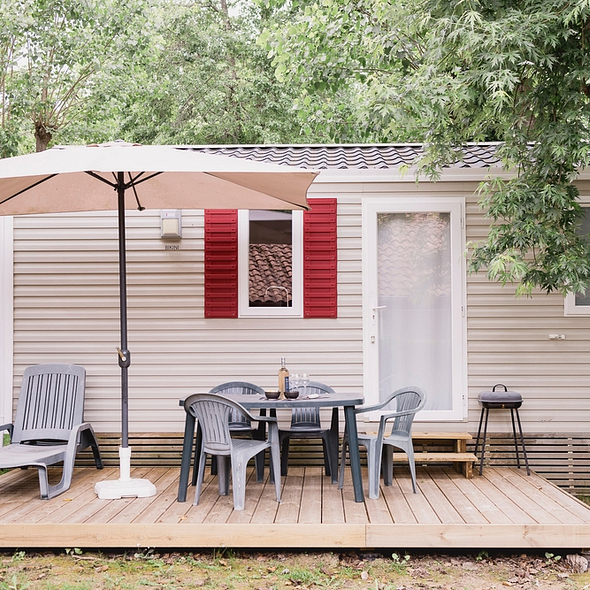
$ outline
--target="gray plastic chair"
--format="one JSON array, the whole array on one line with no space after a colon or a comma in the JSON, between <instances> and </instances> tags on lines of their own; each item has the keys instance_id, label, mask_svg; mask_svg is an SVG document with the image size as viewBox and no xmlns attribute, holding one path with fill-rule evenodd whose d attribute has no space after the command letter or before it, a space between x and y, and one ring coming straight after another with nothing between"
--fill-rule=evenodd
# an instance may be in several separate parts
<instances>
[{"instance_id":1,"label":"gray plastic chair","mask_svg":"<svg viewBox=\"0 0 590 590\"><path fill-rule=\"evenodd\" d=\"M268 448L270 449L271 465L271 476L279 473L280 466L277 417L254 416L239 404L214 394L193 394L184 401L185 411L191 413L197 420L201 434L196 488L194 504L199 504L205 466L206 455L216 456L219 461L219 493L226 496L229 492L229 468L228 459L231 464L234 506L234 510L244 510L245 500L246 468L249 460ZM256 421L268 424L268 440L231 438L230 424L238 413L249 421ZM274 478L277 502L280 502L280 478L277 474Z\"/></svg>"},{"instance_id":2,"label":"gray plastic chair","mask_svg":"<svg viewBox=\"0 0 590 590\"><path fill-rule=\"evenodd\" d=\"M379 484L381 469L383 469L384 484L388 486L392 485L393 475L393 447L403 450L407 456L412 479L413 491L417 493L414 453L411 432L412 424L415 416L424 406L426 402L426 395L420 387L407 387L399 389L393 393L384 401L379 404L355 408L355 414L364 413L383 409L389 406L396 411L382 413L377 435L358 433L359 446L364 446L367 450L368 477L369 483L369 499L375 499L379 498ZM345 429L341 455L339 478L339 489L343 487L346 452L348 444L348 437ZM393 420L390 434L386 434L387 422Z\"/></svg>"},{"instance_id":3,"label":"gray plastic chair","mask_svg":"<svg viewBox=\"0 0 590 590\"><path fill-rule=\"evenodd\" d=\"M0 469L34 467L38 469L41 499L50 499L70 488L76 453L91 446L97 469L102 469L102 461L94 432L91 425L83 421L86 370L82 366L63 364L45 364L27 367L24 372L14 423L0 425L0 431L8 429L11 439L10 445L0 448ZM47 466L63 462L63 473L60 482L55 485L49 485L47 475Z\"/></svg>"},{"instance_id":4,"label":"gray plastic chair","mask_svg":"<svg viewBox=\"0 0 590 590\"><path fill-rule=\"evenodd\" d=\"M264 440L265 436L265 426L264 422L260 422L257 427L253 427L251 421L238 412L234 412L231 416L230 421L230 431L234 434L243 434L248 436L257 440ZM234 381L221 384L211 389L209 393L214 394L240 394L264 396L265 392L264 389L252 383L240 381ZM265 456L264 451L260 455L255 457L257 478L258 483L264 480L264 468ZM217 465L214 456L211 462L211 474L217 475ZM193 485L196 485L196 470L193 474ZM261 410L261 415L265 415L265 410ZM196 455L197 451L195 448L195 459L197 459ZM195 460L195 467L198 463Z\"/></svg>"},{"instance_id":5,"label":"gray plastic chair","mask_svg":"<svg viewBox=\"0 0 590 590\"><path fill-rule=\"evenodd\" d=\"M332 465L334 456L337 462L338 448L332 448L333 444L330 436L331 430L322 428L320 413L320 408L310 408L303 405L299 408L292 409L290 429L279 429L279 439L281 447L281 475L286 476L288 472L289 445L291 438L300 439L321 438L323 446L325 473L329 476L333 474L333 480L335 484L337 465ZM306 395L313 394L333 394L334 390L323 383L311 381L305 389Z\"/></svg>"}]
</instances>

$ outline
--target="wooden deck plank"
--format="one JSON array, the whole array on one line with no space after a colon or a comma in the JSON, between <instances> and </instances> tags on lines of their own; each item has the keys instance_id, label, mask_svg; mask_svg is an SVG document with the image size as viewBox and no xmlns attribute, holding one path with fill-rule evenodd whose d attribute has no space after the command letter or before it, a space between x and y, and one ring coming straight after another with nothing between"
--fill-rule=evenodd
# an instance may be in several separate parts
<instances>
[{"instance_id":1,"label":"wooden deck plank","mask_svg":"<svg viewBox=\"0 0 590 590\"><path fill-rule=\"evenodd\" d=\"M344 507L345 521L348 523L385 522L394 523L387 506L386 500L380 495L379 499L367 501L367 499L364 504L355 502L353 489L351 471L345 469L344 484L342 492ZM368 499L368 484L366 478L364 480L365 493Z\"/></svg>"},{"instance_id":2,"label":"wooden deck plank","mask_svg":"<svg viewBox=\"0 0 590 590\"><path fill-rule=\"evenodd\" d=\"M62 520L86 504L93 497L94 491L93 485L87 486L88 482L94 483L95 479L91 471L86 471L76 476L75 482L68 490L58 497L62 502L52 502L42 501L36 504L35 509L28 513L26 517L26 522L30 523L39 522L56 522ZM103 469L102 474L106 473ZM113 472L117 470L112 469Z\"/></svg>"},{"instance_id":3,"label":"wooden deck plank","mask_svg":"<svg viewBox=\"0 0 590 590\"><path fill-rule=\"evenodd\" d=\"M408 469L401 469L397 468L394 472L400 489L413 513L417 523L424 524L440 524L440 519L420 487L420 483L426 479L421 469L417 469L417 473L418 493L414 494L412 486L411 477Z\"/></svg>"},{"instance_id":4,"label":"wooden deck plank","mask_svg":"<svg viewBox=\"0 0 590 590\"><path fill-rule=\"evenodd\" d=\"M455 507L463 522L470 524L479 524L488 523L488 521L475 504L463 493L459 487L455 485L455 479L450 477L443 470L429 471L429 473L434 483L436 484L452 506Z\"/></svg>"},{"instance_id":5,"label":"wooden deck plank","mask_svg":"<svg viewBox=\"0 0 590 590\"><path fill-rule=\"evenodd\" d=\"M408 502L406 495L400 486L398 479L394 477L392 486L381 486L380 494L384 499L387 505L394 524L415 524L417 521L413 511ZM371 520L372 523L378 524L378 522ZM413 494L411 488L408 493Z\"/></svg>"},{"instance_id":6,"label":"wooden deck plank","mask_svg":"<svg viewBox=\"0 0 590 590\"><path fill-rule=\"evenodd\" d=\"M232 487L230 482L229 491L227 495L219 495L218 485L216 483L208 489L214 488L217 492L217 499L213 504L211 509L204 518L203 522L209 524L222 524L227 522L232 513L234 504Z\"/></svg>"},{"instance_id":7,"label":"wooden deck plank","mask_svg":"<svg viewBox=\"0 0 590 590\"><path fill-rule=\"evenodd\" d=\"M508 468L507 477L516 481L520 479L526 488L525 492L528 496L532 492L540 504L549 510L564 523L570 523L575 519L581 523L589 523L588 516L587 506L582 502L573 496L563 496L563 492L555 485L533 472L530 477L526 475L526 471L514 467Z\"/></svg>"},{"instance_id":8,"label":"wooden deck plank","mask_svg":"<svg viewBox=\"0 0 590 590\"><path fill-rule=\"evenodd\" d=\"M157 494L149 497L137 498L130 504L126 506L124 510L115 515L109 522L113 524L133 523L144 511L149 509L153 505L161 502L161 495ZM150 477L148 477L152 483L156 486L156 490L164 489L168 488L173 481L177 481L176 474L169 470L163 472L157 472Z\"/></svg>"},{"instance_id":9,"label":"wooden deck plank","mask_svg":"<svg viewBox=\"0 0 590 590\"><path fill-rule=\"evenodd\" d=\"M483 476L476 476L471 480L474 484L501 512L507 516L512 524L533 524L536 522L514 502L513 499L507 496L489 480L490 468L484 471Z\"/></svg>"},{"instance_id":10,"label":"wooden deck plank","mask_svg":"<svg viewBox=\"0 0 590 590\"><path fill-rule=\"evenodd\" d=\"M559 519L541 505L537 504L535 497L528 496L513 482L506 478L504 474L509 468L505 468L489 472L488 479L493 482L505 495L511 498L537 523L559 524Z\"/></svg>"},{"instance_id":11,"label":"wooden deck plank","mask_svg":"<svg viewBox=\"0 0 590 590\"><path fill-rule=\"evenodd\" d=\"M537 476L534 485L570 512L580 518L584 522L590 524L588 508L588 505L572 495L568 493L566 493L555 484L547 480L540 476Z\"/></svg>"},{"instance_id":12,"label":"wooden deck plank","mask_svg":"<svg viewBox=\"0 0 590 590\"><path fill-rule=\"evenodd\" d=\"M36 519L33 515L38 512L44 512L51 511L64 502L63 494L58 497L62 502L52 502L49 500L43 500L40 498L38 474L37 470L32 468L24 470L14 470L15 474L11 480L11 488L4 493L9 494L13 500L13 508L8 512L3 512L0 518L0 523L21 522L34 522ZM49 471L49 482L55 485L61 476L61 469L51 468ZM85 473L80 478L87 477Z\"/></svg>"},{"instance_id":13,"label":"wooden deck plank","mask_svg":"<svg viewBox=\"0 0 590 590\"><path fill-rule=\"evenodd\" d=\"M275 523L280 524L294 524L298 522L299 514L301 506L305 468L301 467L289 467L287 476L283 478L284 484L281 501L276 514Z\"/></svg>"},{"instance_id":14,"label":"wooden deck plank","mask_svg":"<svg viewBox=\"0 0 590 590\"><path fill-rule=\"evenodd\" d=\"M157 484L157 501L153 502L132 521L135 523L149 523L160 522L161 517L172 505L176 503L178 493L179 469L171 469L166 471L169 475L165 479L160 479ZM184 503L185 507L189 503Z\"/></svg>"},{"instance_id":15,"label":"wooden deck plank","mask_svg":"<svg viewBox=\"0 0 590 590\"><path fill-rule=\"evenodd\" d=\"M191 486L188 487L187 498L185 502L177 502L178 486L177 484L174 489L174 500L170 505L167 501L165 509L158 518L156 522L170 525L193 522L202 522L211 506L218 494L217 485L217 481L210 477L203 482L201 493L201 500L199 506L193 506L195 488ZM207 501L208 494L211 494L211 500L208 505ZM207 491L210 486L214 488L213 492ZM191 520L189 520L189 512L191 515Z\"/></svg>"},{"instance_id":16,"label":"wooden deck plank","mask_svg":"<svg viewBox=\"0 0 590 590\"><path fill-rule=\"evenodd\" d=\"M24 485L25 479L34 478L38 490L38 479L37 470L32 468L28 469L12 469L0 476L0 494L4 495L6 492L10 492L12 487ZM29 486L34 485L29 483Z\"/></svg>"},{"instance_id":17,"label":"wooden deck plank","mask_svg":"<svg viewBox=\"0 0 590 590\"><path fill-rule=\"evenodd\" d=\"M95 481L118 476L118 470L85 468L75 478L69 491L49 501L39 500L37 474L23 471L10 475L10 485L0 482L0 521L4 518L0 543L3 548L79 547L86 548L130 547L193 548L197 547L272 548L429 548L438 549L467 547L476 548L585 548L590 546L590 507L535 474L529 477L514 468L486 468L483 475L467 480L450 467L427 467L418 469L419 494L413 494L408 469L396 467L392 487L381 486L380 499L354 503L349 473L342 492L324 476L320 466L304 468L292 466L283 482L285 506L276 503L274 486L267 475L264 482L257 483L250 468L245 511L233 511L233 495L219 497L216 478L207 473L199 506L176 502L179 468L134 468L132 477L145 477L156 483L158 494L150 499L132 498L111 501L99 500L93 490ZM548 514L559 518L559 523L549 522ZM362 470L366 488L366 469ZM192 500L192 486L187 496ZM456 522L459 514L463 522Z\"/></svg>"},{"instance_id":18,"label":"wooden deck plank","mask_svg":"<svg viewBox=\"0 0 590 590\"><path fill-rule=\"evenodd\" d=\"M219 493L217 477L208 474L206 469L203 483L201 489L201 493L198 505L193 505L195 488L190 488L191 494L187 498L187 502L184 504L189 504L189 509L185 515L184 524L200 524L205 522L210 512L214 510L216 504L221 497Z\"/></svg>"},{"instance_id":19,"label":"wooden deck plank","mask_svg":"<svg viewBox=\"0 0 590 590\"><path fill-rule=\"evenodd\" d=\"M425 496L442 523L447 524L460 524L465 522L461 515L448 499L439 486L432 478L432 472L424 469L424 473L421 477L418 483L421 493Z\"/></svg>"},{"instance_id":20,"label":"wooden deck plank","mask_svg":"<svg viewBox=\"0 0 590 590\"><path fill-rule=\"evenodd\" d=\"M344 469L344 487L340 490L341 496L341 501L330 507L332 512L330 516L332 522L340 522L340 519L348 524L365 524L367 521L367 514L366 503L355 502L354 497L354 491L352 487L352 477L350 469ZM326 507L324 507L324 522L329 522L326 514ZM324 506L325 506L327 499L324 499ZM340 513L340 508L343 511Z\"/></svg>"},{"instance_id":21,"label":"wooden deck plank","mask_svg":"<svg viewBox=\"0 0 590 590\"><path fill-rule=\"evenodd\" d=\"M252 524L261 524L265 525L275 522L280 503L276 499L275 484L270 482L270 477L267 477L260 498L250 522ZM281 491L284 492L284 482L282 486Z\"/></svg>"},{"instance_id":22,"label":"wooden deck plank","mask_svg":"<svg viewBox=\"0 0 590 590\"><path fill-rule=\"evenodd\" d=\"M299 518L299 524L310 524L322 522L323 478L324 467L319 466L314 467L309 467L305 468L305 473Z\"/></svg>"},{"instance_id":23,"label":"wooden deck plank","mask_svg":"<svg viewBox=\"0 0 590 590\"><path fill-rule=\"evenodd\" d=\"M125 510L127 506L133 502L136 498L123 498L115 500L106 500L96 497L88 503L94 511L85 518L84 523L109 523L116 515ZM144 479L153 469L148 467L133 468L130 473L131 478Z\"/></svg>"},{"instance_id":24,"label":"wooden deck plank","mask_svg":"<svg viewBox=\"0 0 590 590\"><path fill-rule=\"evenodd\" d=\"M84 486L82 493L77 496L74 502L68 503L68 506L62 506L55 517L45 519L44 522L71 523L83 523L92 515L100 511L104 505L104 501L99 499L94 490L94 484L88 486ZM99 478L94 478L94 483L110 479L117 479L120 474L120 469L112 467L103 469ZM79 485L77 481L75 488Z\"/></svg>"},{"instance_id":25,"label":"wooden deck plank","mask_svg":"<svg viewBox=\"0 0 590 590\"><path fill-rule=\"evenodd\" d=\"M462 493L480 512L487 523L504 524L512 523L511 519L498 508L479 487L473 485L471 481L466 481L464 477L451 468L443 468L442 470L454 483Z\"/></svg>"},{"instance_id":26,"label":"wooden deck plank","mask_svg":"<svg viewBox=\"0 0 590 590\"><path fill-rule=\"evenodd\" d=\"M523 524L501 525L490 524L486 525L400 525L394 531L386 525L369 525L367 529L366 542L368 547L394 547L431 549L439 551L443 548L467 548L471 550L484 549L545 549L554 550L560 548L567 549L573 547L582 549L590 539L590 530L582 525L572 525L566 529L561 525L544 524L532 526Z\"/></svg>"},{"instance_id":27,"label":"wooden deck plank","mask_svg":"<svg viewBox=\"0 0 590 590\"><path fill-rule=\"evenodd\" d=\"M34 502L37 506L37 501L41 502L39 495L39 485L36 470L28 470L24 471L20 470L14 470L0 477L1 480L10 476L8 485L0 489L0 524L14 520L13 514L23 507L22 515L35 508L30 505Z\"/></svg>"},{"instance_id":28,"label":"wooden deck plank","mask_svg":"<svg viewBox=\"0 0 590 590\"><path fill-rule=\"evenodd\" d=\"M565 507L553 498L551 494L544 489L541 478L532 472L530 476L526 476L526 471L520 470L516 468L508 468L502 472L503 476L517 487L530 498L549 512L562 523L570 523L574 522L581 523L587 523L586 518L580 516Z\"/></svg>"},{"instance_id":29,"label":"wooden deck plank","mask_svg":"<svg viewBox=\"0 0 590 590\"><path fill-rule=\"evenodd\" d=\"M248 473L246 487L246 494L244 510L238 511L233 510L227 522L230 523L250 523L258 505L261 499L262 494L265 488L265 481L259 482L257 481L254 469L250 469ZM274 485L272 487L274 491Z\"/></svg>"}]
</instances>

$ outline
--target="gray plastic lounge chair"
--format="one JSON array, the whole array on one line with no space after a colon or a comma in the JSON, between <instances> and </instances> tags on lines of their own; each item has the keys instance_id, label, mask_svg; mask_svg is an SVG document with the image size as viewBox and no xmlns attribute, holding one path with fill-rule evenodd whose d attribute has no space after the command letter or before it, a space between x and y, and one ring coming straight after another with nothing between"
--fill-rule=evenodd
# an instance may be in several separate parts
<instances>
[{"instance_id":1,"label":"gray plastic lounge chair","mask_svg":"<svg viewBox=\"0 0 590 590\"><path fill-rule=\"evenodd\" d=\"M38 469L41 499L49 499L67 490L70 486L77 452L92 447L96 468L101 469L102 463L97 442L91 425L83 421L86 370L82 366L62 364L46 364L27 367L24 372L14 423L0 425L0 431L8 430L11 437L11 444L5 447L0 447L0 469L34 467ZM60 482L55 485L48 485L47 466L63 462L63 474Z\"/></svg>"},{"instance_id":2,"label":"gray plastic lounge chair","mask_svg":"<svg viewBox=\"0 0 590 590\"><path fill-rule=\"evenodd\" d=\"M379 410L389 407L396 411L390 412L386 411L381 416L377 435L358 433L359 445L364 446L367 450L368 477L369 483L369 499L377 499L379 495L379 484L381 469L383 469L384 484L388 486L392 485L393 473L393 447L400 449L407 454L411 475L414 494L417 493L414 455L411 431L413 421L416 414L423 408L426 401L426 394L418 387L406 387L398 390L393 393L384 401L378 404L369 406L362 406L355 409L355 414ZM343 487L345 461L348 438L345 430L341 454L339 481L339 489ZM387 422L393 420L390 434L386 434Z\"/></svg>"},{"instance_id":3,"label":"gray plastic lounge chair","mask_svg":"<svg viewBox=\"0 0 590 590\"><path fill-rule=\"evenodd\" d=\"M328 476L333 475L333 482L335 483L337 465L332 465L332 457L335 457L337 463L338 449L333 447L330 435L332 430L322 428L319 408L310 408L303 405L299 408L292 409L290 429L279 429L279 439L281 447L281 475L286 476L288 471L289 444L291 438L300 439L321 438L323 445L325 472ZM323 383L311 381L305 389L306 395L315 394L321 395L334 393L333 389Z\"/></svg>"},{"instance_id":4,"label":"gray plastic lounge chair","mask_svg":"<svg viewBox=\"0 0 590 590\"><path fill-rule=\"evenodd\" d=\"M194 505L199 503L205 467L206 455L216 456L219 462L219 495L227 495L229 491L229 468L231 464L234 506L234 510L244 510L245 500L246 468L249 460L268 448L270 449L271 465L271 475L279 473L280 465L277 417L254 416L239 404L214 394L193 394L184 401L185 411L191 413L196 419L200 428L202 440L199 452L198 469ZM232 438L229 426L238 413L249 421L258 421L268 424L268 440ZM277 501L280 502L280 476L274 477Z\"/></svg>"}]
</instances>

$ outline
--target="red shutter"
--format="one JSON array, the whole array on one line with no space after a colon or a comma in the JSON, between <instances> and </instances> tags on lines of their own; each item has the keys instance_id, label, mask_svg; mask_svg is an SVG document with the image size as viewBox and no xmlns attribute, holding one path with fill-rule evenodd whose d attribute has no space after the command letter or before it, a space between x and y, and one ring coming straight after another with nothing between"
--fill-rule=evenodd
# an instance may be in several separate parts
<instances>
[{"instance_id":1,"label":"red shutter","mask_svg":"<svg viewBox=\"0 0 590 590\"><path fill-rule=\"evenodd\" d=\"M337 317L337 200L332 198L315 198L308 201L311 210L304 213L304 318L318 318Z\"/></svg>"},{"instance_id":2,"label":"red shutter","mask_svg":"<svg viewBox=\"0 0 590 590\"><path fill-rule=\"evenodd\" d=\"M337 200L329 198L309 199L311 210L304 213L304 318L322 318L337 317ZM238 227L236 210L205 210L205 318L234 318L238 316Z\"/></svg>"},{"instance_id":3,"label":"red shutter","mask_svg":"<svg viewBox=\"0 0 590 590\"><path fill-rule=\"evenodd\" d=\"M238 318L238 235L237 210L205 210L204 283L204 314L206 318Z\"/></svg>"}]
</instances>

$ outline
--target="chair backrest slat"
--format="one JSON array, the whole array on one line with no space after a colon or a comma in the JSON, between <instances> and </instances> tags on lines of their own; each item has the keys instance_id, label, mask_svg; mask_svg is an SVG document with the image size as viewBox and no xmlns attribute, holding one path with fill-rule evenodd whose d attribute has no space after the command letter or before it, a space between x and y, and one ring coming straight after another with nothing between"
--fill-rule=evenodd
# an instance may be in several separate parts
<instances>
[{"instance_id":1,"label":"chair backrest slat","mask_svg":"<svg viewBox=\"0 0 590 590\"><path fill-rule=\"evenodd\" d=\"M291 419L291 428L294 429L321 428L320 408L307 408L303 406L302 407L293 409ZM324 394L333 394L334 390L330 387L322 383L313 381L306 386L305 391L306 395L315 394L321 395ZM303 392L300 389L300 394Z\"/></svg>"},{"instance_id":2,"label":"chair backrest slat","mask_svg":"<svg viewBox=\"0 0 590 590\"><path fill-rule=\"evenodd\" d=\"M211 452L215 454L231 454L232 442L230 431L230 417L235 413L244 415L244 410L240 405L215 394L196 394L185 399L185 410L192 413L200 426L202 435L203 449L206 453Z\"/></svg>"},{"instance_id":3,"label":"chair backrest slat","mask_svg":"<svg viewBox=\"0 0 590 590\"><path fill-rule=\"evenodd\" d=\"M72 428L83 422L85 383L86 370L79 365L49 364L27 367L24 372L15 419L13 441L15 443L41 439L66 441Z\"/></svg>"},{"instance_id":4,"label":"chair backrest slat","mask_svg":"<svg viewBox=\"0 0 590 590\"><path fill-rule=\"evenodd\" d=\"M239 381L234 381L221 384L211 389L209 393L214 394L235 394L258 395L264 395L264 389L252 383ZM251 427L251 421L248 419L240 412L232 411L230 421L230 429L246 429Z\"/></svg>"},{"instance_id":5,"label":"chair backrest slat","mask_svg":"<svg viewBox=\"0 0 590 590\"><path fill-rule=\"evenodd\" d=\"M396 416L391 423L392 432L403 432L410 433L413 421L417 412L425 404L425 395L421 390L408 388L408 389L396 393L388 406L392 411L399 412L412 412L405 415Z\"/></svg>"}]
</instances>

